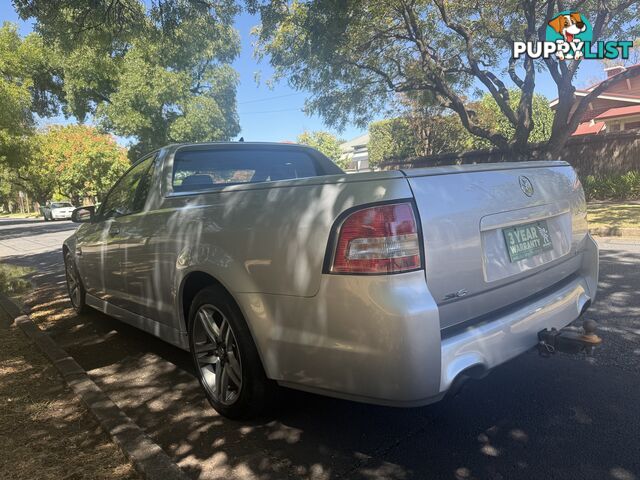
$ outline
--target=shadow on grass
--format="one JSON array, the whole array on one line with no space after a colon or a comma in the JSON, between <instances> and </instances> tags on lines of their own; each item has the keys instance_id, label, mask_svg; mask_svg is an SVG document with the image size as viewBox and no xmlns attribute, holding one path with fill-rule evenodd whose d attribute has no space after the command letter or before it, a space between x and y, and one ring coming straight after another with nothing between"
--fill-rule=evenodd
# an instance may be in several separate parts
<instances>
[{"instance_id":1,"label":"shadow on grass","mask_svg":"<svg viewBox=\"0 0 640 480\"><path fill-rule=\"evenodd\" d=\"M629 204L604 203L600 204L590 204L588 211L588 219L590 227L609 227L632 228L640 228L640 204Z\"/></svg>"}]
</instances>

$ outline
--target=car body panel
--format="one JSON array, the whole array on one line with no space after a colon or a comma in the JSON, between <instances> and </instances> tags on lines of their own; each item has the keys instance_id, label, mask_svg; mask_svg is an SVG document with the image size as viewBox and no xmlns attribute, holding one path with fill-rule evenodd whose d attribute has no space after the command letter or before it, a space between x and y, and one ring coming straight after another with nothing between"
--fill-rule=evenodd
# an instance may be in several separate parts
<instances>
[{"instance_id":1,"label":"car body panel","mask_svg":"<svg viewBox=\"0 0 640 480\"><path fill-rule=\"evenodd\" d=\"M495 166L484 170L477 166L467 169L454 168L452 173L434 175L421 169L407 172L420 214L425 246L426 279L430 290L441 308L441 325L445 328L485 314L526 297L559 280L575 269L575 262L571 264L571 258L579 253L579 248L587 232L585 199L581 188L576 187L577 178L571 166L557 162L529 162ZM553 249L531 258L515 262L509 260L501 230L506 227L523 224L542 219L546 220L551 230ZM519 178L525 176L534 186L533 194L528 196L520 189ZM450 298L453 293L465 291L465 296Z\"/></svg>"},{"instance_id":2,"label":"car body panel","mask_svg":"<svg viewBox=\"0 0 640 480\"><path fill-rule=\"evenodd\" d=\"M159 152L153 175L153 186L141 211L109 221L83 224L64 246L74 253L83 281L88 282L88 304L182 348L187 348L187 327L182 300L184 280L194 273L212 276L231 294L245 317L268 377L286 386L356 400L399 406L421 405L441 398L457 376L472 368L489 369L536 345L538 330L563 327L577 318L595 297L597 278L597 248L587 232L584 195L573 170L563 161L464 166L315 177L214 187L200 192L172 192L172 157L181 146L169 146ZM394 201L413 202L423 231L425 269L392 275L349 275L324 273L332 227L344 212L355 207ZM502 228L542 219L549 224L554 248L525 261L509 262L501 235ZM526 175L534 191L524 190L518 179ZM109 227L118 225L118 234L109 239Z\"/></svg>"}]
</instances>

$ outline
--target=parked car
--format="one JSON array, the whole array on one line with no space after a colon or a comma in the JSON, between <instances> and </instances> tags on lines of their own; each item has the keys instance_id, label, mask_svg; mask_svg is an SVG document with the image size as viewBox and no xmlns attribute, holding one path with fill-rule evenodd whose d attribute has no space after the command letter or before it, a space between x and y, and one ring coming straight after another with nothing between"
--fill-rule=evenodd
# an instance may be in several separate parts
<instances>
[{"instance_id":1,"label":"parked car","mask_svg":"<svg viewBox=\"0 0 640 480\"><path fill-rule=\"evenodd\" d=\"M49 221L65 219L71 219L72 214L75 208L70 202L62 202L48 201L43 208L41 206L41 212L45 221Z\"/></svg>"},{"instance_id":2,"label":"parked car","mask_svg":"<svg viewBox=\"0 0 640 480\"><path fill-rule=\"evenodd\" d=\"M77 312L91 306L191 352L197 375L212 406L224 416L239 418L255 414L269 399L275 384L331 396L390 406L417 406L437 401L462 378L481 376L490 369L542 343L540 332L562 328L579 318L595 298L598 272L598 248L587 231L585 195L574 170L566 162L552 161L454 166L345 175L335 164L315 150L297 145L251 143L172 145L142 158L116 183L99 208L77 208L73 219L83 224L63 244L69 295Z\"/></svg>"}]
</instances>

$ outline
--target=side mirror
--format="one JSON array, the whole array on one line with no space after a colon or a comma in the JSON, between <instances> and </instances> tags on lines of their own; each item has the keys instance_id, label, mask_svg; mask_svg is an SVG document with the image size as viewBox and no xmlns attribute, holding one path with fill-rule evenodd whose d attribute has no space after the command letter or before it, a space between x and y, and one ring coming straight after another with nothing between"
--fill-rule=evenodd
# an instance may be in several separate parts
<instances>
[{"instance_id":1,"label":"side mirror","mask_svg":"<svg viewBox=\"0 0 640 480\"><path fill-rule=\"evenodd\" d=\"M87 206L85 207L81 207L74 209L73 214L72 212L71 220L76 223L82 223L91 222L95 215L95 206Z\"/></svg>"}]
</instances>

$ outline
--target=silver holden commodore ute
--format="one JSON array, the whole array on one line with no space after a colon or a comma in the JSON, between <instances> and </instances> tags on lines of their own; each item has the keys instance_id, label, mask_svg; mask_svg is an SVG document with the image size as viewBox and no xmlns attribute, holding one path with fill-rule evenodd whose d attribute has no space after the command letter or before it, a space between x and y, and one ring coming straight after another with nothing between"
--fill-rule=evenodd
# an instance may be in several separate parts
<instances>
[{"instance_id":1,"label":"silver holden commodore ute","mask_svg":"<svg viewBox=\"0 0 640 480\"><path fill-rule=\"evenodd\" d=\"M581 316L595 298L598 272L598 249L587 229L585 196L575 171L564 161L544 161L456 166L346 174L318 151L301 145L258 143L173 144L140 159L116 183L98 208L76 208L72 219L82 225L63 244L68 291L78 313L92 307L190 352L199 380L213 408L230 419L255 416L272 397L278 385L361 402L401 407L420 406L439 400L463 378L475 377L541 344L550 353L560 337L580 343L585 337L561 330Z\"/></svg>"}]
</instances>

